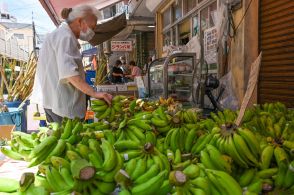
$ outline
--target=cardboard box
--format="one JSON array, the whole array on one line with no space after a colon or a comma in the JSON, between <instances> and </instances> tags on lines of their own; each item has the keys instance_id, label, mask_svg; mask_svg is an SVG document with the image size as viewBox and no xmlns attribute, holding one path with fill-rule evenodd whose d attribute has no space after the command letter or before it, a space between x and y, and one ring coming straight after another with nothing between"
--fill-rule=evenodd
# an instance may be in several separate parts
<instances>
[{"instance_id":1,"label":"cardboard box","mask_svg":"<svg viewBox=\"0 0 294 195\"><path fill-rule=\"evenodd\" d=\"M128 89L127 85L116 85L117 87L117 91L120 91L118 92L123 91L127 91Z\"/></svg>"},{"instance_id":2,"label":"cardboard box","mask_svg":"<svg viewBox=\"0 0 294 195\"><path fill-rule=\"evenodd\" d=\"M116 92L117 88L116 89L116 85L100 85L96 86L96 91L101 92Z\"/></svg>"},{"instance_id":3,"label":"cardboard box","mask_svg":"<svg viewBox=\"0 0 294 195\"><path fill-rule=\"evenodd\" d=\"M15 129L15 125L0 125L0 139L4 139L11 140L11 134Z\"/></svg>"}]
</instances>

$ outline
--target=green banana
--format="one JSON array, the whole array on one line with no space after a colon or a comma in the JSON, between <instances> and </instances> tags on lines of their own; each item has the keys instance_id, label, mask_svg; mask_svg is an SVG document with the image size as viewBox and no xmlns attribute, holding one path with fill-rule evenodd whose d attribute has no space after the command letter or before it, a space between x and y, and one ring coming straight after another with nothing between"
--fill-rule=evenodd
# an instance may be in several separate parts
<instances>
[{"instance_id":1,"label":"green banana","mask_svg":"<svg viewBox=\"0 0 294 195\"><path fill-rule=\"evenodd\" d=\"M161 119L155 118L154 117L151 119L151 123L156 126L159 127L164 127L169 125L169 122Z\"/></svg>"},{"instance_id":2,"label":"green banana","mask_svg":"<svg viewBox=\"0 0 294 195\"><path fill-rule=\"evenodd\" d=\"M227 152L233 159L236 163L245 168L249 168L248 167L247 163L243 160L239 154L233 141L233 140L232 136L229 136L226 142L226 149L225 149Z\"/></svg>"},{"instance_id":3,"label":"green banana","mask_svg":"<svg viewBox=\"0 0 294 195\"><path fill-rule=\"evenodd\" d=\"M60 170L60 174L67 185L71 188L75 187L74 186L74 181L72 177L71 173L69 169L65 167L61 167Z\"/></svg>"},{"instance_id":4,"label":"green banana","mask_svg":"<svg viewBox=\"0 0 294 195\"><path fill-rule=\"evenodd\" d=\"M258 140L257 140L255 135L250 130L246 129L244 129L238 128L237 132L239 133L237 134L240 134L246 143L250 150L256 159L259 155L261 151L260 146Z\"/></svg>"},{"instance_id":5,"label":"green banana","mask_svg":"<svg viewBox=\"0 0 294 195\"><path fill-rule=\"evenodd\" d=\"M3 192L10 193L14 192L18 190L20 186L19 187L19 182L17 180L9 178L0 178L0 192Z\"/></svg>"},{"instance_id":6,"label":"green banana","mask_svg":"<svg viewBox=\"0 0 294 195\"><path fill-rule=\"evenodd\" d=\"M198 165L192 164L188 166L183 170L183 173L191 179L193 179L199 176L200 174L200 169Z\"/></svg>"},{"instance_id":7,"label":"green banana","mask_svg":"<svg viewBox=\"0 0 294 195\"><path fill-rule=\"evenodd\" d=\"M243 161L250 162L246 164L250 164L251 161L255 166L258 166L258 162L257 160L251 152L248 147L244 140L241 136L236 133L234 133L233 138L234 144L237 150L240 155L241 158L245 160Z\"/></svg>"},{"instance_id":8,"label":"green banana","mask_svg":"<svg viewBox=\"0 0 294 195\"><path fill-rule=\"evenodd\" d=\"M70 137L73 127L73 121L70 119L68 119L64 128L64 129L63 133L62 133L60 138L62 139L66 139Z\"/></svg>"},{"instance_id":9,"label":"green banana","mask_svg":"<svg viewBox=\"0 0 294 195\"><path fill-rule=\"evenodd\" d=\"M205 148L206 144L208 144L212 138L213 136L213 134L206 134L202 136L196 141L196 144L193 146L192 151L193 154L197 154L202 150ZM204 137L203 139L199 139L202 137Z\"/></svg>"},{"instance_id":10,"label":"green banana","mask_svg":"<svg viewBox=\"0 0 294 195\"><path fill-rule=\"evenodd\" d=\"M278 168L270 168L266 169L263 170L259 171L258 171L256 175L260 178L265 179L270 178L278 173Z\"/></svg>"},{"instance_id":11,"label":"green banana","mask_svg":"<svg viewBox=\"0 0 294 195\"><path fill-rule=\"evenodd\" d=\"M105 182L113 182L115 178L115 176L119 170L120 170L123 165L123 159L122 159L117 151L115 151L116 157L117 160L115 165L116 165L110 172L100 171L96 172L96 178L101 180Z\"/></svg>"},{"instance_id":12,"label":"green banana","mask_svg":"<svg viewBox=\"0 0 294 195\"><path fill-rule=\"evenodd\" d=\"M104 100L96 99L95 100L91 100L92 105L95 106L101 106L106 105L106 102Z\"/></svg>"},{"instance_id":13,"label":"green banana","mask_svg":"<svg viewBox=\"0 0 294 195\"><path fill-rule=\"evenodd\" d=\"M134 195L142 195L140 194L149 195L153 195L158 190L159 190L165 179L165 176L167 173L166 169L165 171L160 172L158 175L152 178L146 182L142 184L140 184L132 188L131 193Z\"/></svg>"},{"instance_id":14,"label":"green banana","mask_svg":"<svg viewBox=\"0 0 294 195\"><path fill-rule=\"evenodd\" d=\"M106 182L95 180L93 182L100 191L101 192L104 194L111 194L114 190L116 186L117 185L113 182Z\"/></svg>"},{"instance_id":15,"label":"green banana","mask_svg":"<svg viewBox=\"0 0 294 195\"><path fill-rule=\"evenodd\" d=\"M8 149L5 147L1 147L1 153L2 153L6 156L12 159L17 160L23 160L23 159L22 155L17 152L15 152L12 150Z\"/></svg>"},{"instance_id":16,"label":"green banana","mask_svg":"<svg viewBox=\"0 0 294 195\"><path fill-rule=\"evenodd\" d=\"M245 187L249 185L252 181L254 178L256 174L256 170L252 168L250 169L248 169L244 170L243 174L241 175L239 179L239 183L241 187Z\"/></svg>"},{"instance_id":17,"label":"green banana","mask_svg":"<svg viewBox=\"0 0 294 195\"><path fill-rule=\"evenodd\" d=\"M141 175L136 179L135 179L134 183L137 184L141 184L146 182L150 179L156 176L159 172L160 171L159 168L158 164L153 164L145 173Z\"/></svg>"},{"instance_id":18,"label":"green banana","mask_svg":"<svg viewBox=\"0 0 294 195\"><path fill-rule=\"evenodd\" d=\"M196 136L196 132L198 129L199 128L194 128L192 129L188 132L187 137L185 143L185 150L186 152L190 152L192 148L193 144L194 140L195 142Z\"/></svg>"},{"instance_id":19,"label":"green banana","mask_svg":"<svg viewBox=\"0 0 294 195\"><path fill-rule=\"evenodd\" d=\"M177 164L181 162L182 161L181 158L181 154L182 156L180 149L176 149L175 153L175 157L173 162L175 163L173 164Z\"/></svg>"},{"instance_id":20,"label":"green banana","mask_svg":"<svg viewBox=\"0 0 294 195\"><path fill-rule=\"evenodd\" d=\"M82 158L77 152L69 150L67 150L66 153L66 157L71 161L79 159L83 159Z\"/></svg>"},{"instance_id":21,"label":"green banana","mask_svg":"<svg viewBox=\"0 0 294 195\"><path fill-rule=\"evenodd\" d=\"M69 169L70 167L70 163L66 160L65 159L60 157L52 156L50 159L53 166L57 169L61 168L59 167L64 167Z\"/></svg>"},{"instance_id":22,"label":"green banana","mask_svg":"<svg viewBox=\"0 0 294 195\"><path fill-rule=\"evenodd\" d=\"M196 177L195 179L191 180L190 181L191 184L196 187L202 189L205 193L206 194L211 194L209 180L207 178L201 177Z\"/></svg>"},{"instance_id":23,"label":"green banana","mask_svg":"<svg viewBox=\"0 0 294 195\"><path fill-rule=\"evenodd\" d=\"M128 174L129 176L132 175L132 174L135 169L137 162L138 161L134 158L130 160L126 163L125 170Z\"/></svg>"},{"instance_id":24,"label":"green banana","mask_svg":"<svg viewBox=\"0 0 294 195\"><path fill-rule=\"evenodd\" d=\"M208 153L204 150L203 149L200 153L200 160L201 162L206 168L211 169L217 169L216 167L212 162L210 158Z\"/></svg>"},{"instance_id":25,"label":"green banana","mask_svg":"<svg viewBox=\"0 0 294 195\"><path fill-rule=\"evenodd\" d=\"M208 172L212 173L219 182L219 185L223 186L226 190L227 189L228 194L237 195L242 195L242 190L240 186L234 178L227 173L226 172L214 170L206 169L206 172Z\"/></svg>"},{"instance_id":26,"label":"green banana","mask_svg":"<svg viewBox=\"0 0 294 195\"><path fill-rule=\"evenodd\" d=\"M279 167L282 163L289 163L288 160L289 158L287 154L283 148L278 146L274 149L274 154L276 161Z\"/></svg>"},{"instance_id":27,"label":"green banana","mask_svg":"<svg viewBox=\"0 0 294 195\"><path fill-rule=\"evenodd\" d=\"M285 178L287 173L288 167L286 163L280 163L278 168L278 172L275 178L274 184L275 182L275 187L276 189L280 189L282 188L285 181Z\"/></svg>"},{"instance_id":28,"label":"green banana","mask_svg":"<svg viewBox=\"0 0 294 195\"><path fill-rule=\"evenodd\" d=\"M172 187L170 183L169 184L169 180L164 180L164 181L159 190L156 191L156 194L160 195L164 195L168 194L172 191Z\"/></svg>"},{"instance_id":29,"label":"green banana","mask_svg":"<svg viewBox=\"0 0 294 195\"><path fill-rule=\"evenodd\" d=\"M267 145L269 146L266 146L263 150L261 154L261 163L260 165L261 169L267 169L271 166L270 165L274 152L274 147L271 145Z\"/></svg>"},{"instance_id":30,"label":"green banana","mask_svg":"<svg viewBox=\"0 0 294 195\"><path fill-rule=\"evenodd\" d=\"M39 155L40 155L41 152L45 150L49 150L47 149L49 148L57 142L57 138L54 136L49 136L51 137L46 137L42 142L33 149L31 153L30 158L34 158Z\"/></svg>"},{"instance_id":31,"label":"green banana","mask_svg":"<svg viewBox=\"0 0 294 195\"><path fill-rule=\"evenodd\" d=\"M65 140L61 139L59 139L56 146L54 148L49 154L46 161L50 161L50 158L53 156L60 156L64 151L66 147L66 143Z\"/></svg>"},{"instance_id":32,"label":"green banana","mask_svg":"<svg viewBox=\"0 0 294 195\"><path fill-rule=\"evenodd\" d=\"M102 149L104 157L103 169L106 171L110 171L115 167L117 159L116 158L117 156L115 151L113 147L107 140L103 139L102 140L101 149Z\"/></svg>"},{"instance_id":33,"label":"green banana","mask_svg":"<svg viewBox=\"0 0 294 195\"><path fill-rule=\"evenodd\" d=\"M147 167L146 159L144 158L142 158L138 160L136 164L136 167L134 167L134 170L131 175L130 174L132 180L135 180L146 171L146 165Z\"/></svg>"},{"instance_id":34,"label":"green banana","mask_svg":"<svg viewBox=\"0 0 294 195\"><path fill-rule=\"evenodd\" d=\"M142 150L127 150L129 151L124 151L121 155L122 158L126 161L127 161L134 158L138 157L142 155Z\"/></svg>"},{"instance_id":35,"label":"green banana","mask_svg":"<svg viewBox=\"0 0 294 195\"><path fill-rule=\"evenodd\" d=\"M132 149L137 150L142 149L142 146L137 142L130 140L120 140L122 141L117 141L114 145L115 149L119 151L130 150L134 150Z\"/></svg>"},{"instance_id":36,"label":"green banana","mask_svg":"<svg viewBox=\"0 0 294 195\"><path fill-rule=\"evenodd\" d=\"M145 131L141 129L136 126L132 125L129 125L128 127L136 136L139 140L144 140L145 138L145 136L143 132Z\"/></svg>"},{"instance_id":37,"label":"green banana","mask_svg":"<svg viewBox=\"0 0 294 195\"><path fill-rule=\"evenodd\" d=\"M206 149L208 153L210 158L213 165L218 168L218 170L226 171L226 172L230 173L232 172L232 168L229 162L228 162L224 159L222 155L217 148L212 145L208 144L206 145Z\"/></svg>"},{"instance_id":38,"label":"green banana","mask_svg":"<svg viewBox=\"0 0 294 195\"><path fill-rule=\"evenodd\" d=\"M99 156L99 154L92 152L94 153L90 153L88 156L89 160L93 166L97 169L101 169L103 165L103 160L101 156Z\"/></svg>"}]
</instances>

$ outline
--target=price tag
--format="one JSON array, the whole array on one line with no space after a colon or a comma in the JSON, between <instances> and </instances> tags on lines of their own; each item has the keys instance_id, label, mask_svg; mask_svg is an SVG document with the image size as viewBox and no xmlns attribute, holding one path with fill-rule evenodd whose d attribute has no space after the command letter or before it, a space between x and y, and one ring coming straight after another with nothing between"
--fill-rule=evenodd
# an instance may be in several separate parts
<instances>
[{"instance_id":1,"label":"price tag","mask_svg":"<svg viewBox=\"0 0 294 195\"><path fill-rule=\"evenodd\" d=\"M125 161L128 161L129 158L127 153L125 153L123 154Z\"/></svg>"}]
</instances>

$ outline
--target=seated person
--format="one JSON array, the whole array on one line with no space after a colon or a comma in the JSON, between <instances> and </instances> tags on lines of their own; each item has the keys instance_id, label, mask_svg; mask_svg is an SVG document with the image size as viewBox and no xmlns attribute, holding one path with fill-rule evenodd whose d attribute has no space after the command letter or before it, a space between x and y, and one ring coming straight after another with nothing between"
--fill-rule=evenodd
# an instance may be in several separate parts
<instances>
[{"instance_id":1,"label":"seated person","mask_svg":"<svg viewBox=\"0 0 294 195\"><path fill-rule=\"evenodd\" d=\"M122 65L120 64L122 64L120 60L117 60L112 70L112 82L115 83L122 83L123 76L123 72L120 66Z\"/></svg>"},{"instance_id":2,"label":"seated person","mask_svg":"<svg viewBox=\"0 0 294 195\"><path fill-rule=\"evenodd\" d=\"M131 74L129 75L125 75L125 77L130 79L135 80L133 79L137 76L141 76L141 70L137 65L136 67L136 63L134 61L130 61L129 65L128 66L129 70L130 68Z\"/></svg>"}]
</instances>

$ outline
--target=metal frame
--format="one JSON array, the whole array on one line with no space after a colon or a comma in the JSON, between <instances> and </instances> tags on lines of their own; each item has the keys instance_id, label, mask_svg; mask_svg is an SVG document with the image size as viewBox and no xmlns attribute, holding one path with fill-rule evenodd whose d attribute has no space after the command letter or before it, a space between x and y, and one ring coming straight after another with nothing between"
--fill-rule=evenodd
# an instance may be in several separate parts
<instances>
[{"instance_id":1,"label":"metal frame","mask_svg":"<svg viewBox=\"0 0 294 195\"><path fill-rule=\"evenodd\" d=\"M189 52L186 52L182 53L175 53L170 55L165 58L160 58L153 61L148 68L148 92L150 97L152 97L151 90L150 72L150 66L151 68L153 64L162 60L165 59L163 65L163 96L164 98L168 98L168 66L171 60L176 57L189 57L193 58L192 61L192 72L193 76L192 81L193 83L195 79L195 77L199 72L201 75L201 70L197 71L197 67L196 66L197 62L197 58L196 53ZM193 93L194 93L193 84L192 82L192 90L191 91L193 99L193 103L195 103L195 99Z\"/></svg>"}]
</instances>

